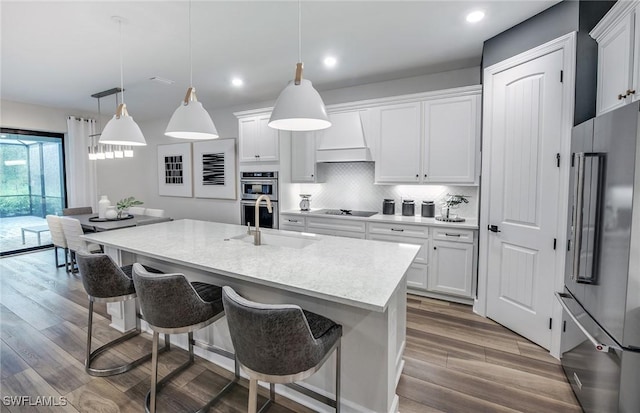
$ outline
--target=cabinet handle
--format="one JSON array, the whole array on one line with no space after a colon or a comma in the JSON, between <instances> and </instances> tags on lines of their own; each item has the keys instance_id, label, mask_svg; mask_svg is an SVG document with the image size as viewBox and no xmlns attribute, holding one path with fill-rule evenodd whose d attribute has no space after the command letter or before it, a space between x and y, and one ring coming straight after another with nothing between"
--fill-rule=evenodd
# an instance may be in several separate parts
<instances>
[{"instance_id":1,"label":"cabinet handle","mask_svg":"<svg viewBox=\"0 0 640 413\"><path fill-rule=\"evenodd\" d=\"M636 93L635 88L634 90L628 89L627 92L626 96L633 95Z\"/></svg>"},{"instance_id":2,"label":"cabinet handle","mask_svg":"<svg viewBox=\"0 0 640 413\"><path fill-rule=\"evenodd\" d=\"M419 179L419 174L416 174L416 178Z\"/></svg>"},{"instance_id":3,"label":"cabinet handle","mask_svg":"<svg viewBox=\"0 0 640 413\"><path fill-rule=\"evenodd\" d=\"M287 220L289 222L296 223L300 222L298 220L288 219Z\"/></svg>"},{"instance_id":4,"label":"cabinet handle","mask_svg":"<svg viewBox=\"0 0 640 413\"><path fill-rule=\"evenodd\" d=\"M450 237L461 237L461 234L457 234L445 233L445 236Z\"/></svg>"},{"instance_id":5,"label":"cabinet handle","mask_svg":"<svg viewBox=\"0 0 640 413\"><path fill-rule=\"evenodd\" d=\"M312 179L314 176L314 174L311 174Z\"/></svg>"},{"instance_id":6,"label":"cabinet handle","mask_svg":"<svg viewBox=\"0 0 640 413\"><path fill-rule=\"evenodd\" d=\"M389 230L399 232L403 232L404 230L405 229L400 229L392 228Z\"/></svg>"},{"instance_id":7,"label":"cabinet handle","mask_svg":"<svg viewBox=\"0 0 640 413\"><path fill-rule=\"evenodd\" d=\"M437 247L434 246L433 249L436 250L437 250Z\"/></svg>"},{"instance_id":8,"label":"cabinet handle","mask_svg":"<svg viewBox=\"0 0 640 413\"><path fill-rule=\"evenodd\" d=\"M428 175L426 174L424 174L424 178L427 178Z\"/></svg>"},{"instance_id":9,"label":"cabinet handle","mask_svg":"<svg viewBox=\"0 0 640 413\"><path fill-rule=\"evenodd\" d=\"M618 96L618 100L622 100L626 98L627 95L625 94L626 95L619 94Z\"/></svg>"}]
</instances>

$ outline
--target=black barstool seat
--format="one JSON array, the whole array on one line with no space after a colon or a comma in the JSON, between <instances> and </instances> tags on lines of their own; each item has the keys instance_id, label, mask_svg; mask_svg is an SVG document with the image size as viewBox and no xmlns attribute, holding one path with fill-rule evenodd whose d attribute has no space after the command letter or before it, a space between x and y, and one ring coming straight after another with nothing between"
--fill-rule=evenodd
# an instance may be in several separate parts
<instances>
[{"instance_id":1,"label":"black barstool seat","mask_svg":"<svg viewBox=\"0 0 640 413\"><path fill-rule=\"evenodd\" d=\"M234 355L223 350L196 342L193 338L193 332L209 325L225 316L222 300L222 287L200 282L189 282L183 274L152 274L141 265L136 263L133 267L133 279L140 302L140 306L145 320L153 331L151 388L145 399L145 407L147 412L155 413L157 395L168 382L194 363L194 345L200 345L208 350L236 359ZM158 339L160 333L167 334L175 334L188 333L189 359L158 382L157 378L158 362ZM236 363L236 373L234 378L206 404L197 412L207 412L211 406L219 400L239 379L239 371Z\"/></svg>"},{"instance_id":2,"label":"black barstool seat","mask_svg":"<svg viewBox=\"0 0 640 413\"><path fill-rule=\"evenodd\" d=\"M257 381L265 381L270 383L270 396L259 412L265 411L275 400L275 390L274 383L284 384L334 408L340 413L340 345L342 333L342 326L323 316L303 309L296 305L285 304L281 305L263 304L247 300L236 293L232 288L225 286L223 290L223 302L236 355L238 361L250 379L248 413L255 413L257 409ZM319 370L335 349L336 353L336 371L335 400L294 383L309 377Z\"/></svg>"},{"instance_id":3,"label":"black barstool seat","mask_svg":"<svg viewBox=\"0 0 640 413\"><path fill-rule=\"evenodd\" d=\"M131 277L131 265L119 267L110 257L103 253L91 254L87 252L77 251L76 256L79 271L83 285L89 297L89 308L85 370L89 374L93 376L110 376L123 373L130 370L151 358L153 354L149 353L127 364L110 368L97 368L92 366L93 361L108 349L114 346L140 334L141 332L139 315L136 313L136 328L120 337L109 342L91 352L93 310L94 302L121 302L136 298L135 286ZM163 272L151 267L146 267L147 271L159 274ZM165 340L164 352L168 348L169 342Z\"/></svg>"}]
</instances>

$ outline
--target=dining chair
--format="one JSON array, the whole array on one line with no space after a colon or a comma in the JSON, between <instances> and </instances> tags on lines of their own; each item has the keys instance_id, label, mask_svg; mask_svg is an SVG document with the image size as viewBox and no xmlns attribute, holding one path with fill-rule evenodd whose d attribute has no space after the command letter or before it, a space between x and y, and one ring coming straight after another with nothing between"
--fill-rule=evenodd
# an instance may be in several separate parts
<instances>
[{"instance_id":1,"label":"dining chair","mask_svg":"<svg viewBox=\"0 0 640 413\"><path fill-rule=\"evenodd\" d=\"M82 207L66 208L62 210L63 216L89 214L93 213L92 207L88 206L89 207Z\"/></svg>"},{"instance_id":2,"label":"dining chair","mask_svg":"<svg viewBox=\"0 0 640 413\"><path fill-rule=\"evenodd\" d=\"M76 258L75 253L77 252L92 253L103 252L100 246L96 244L90 243L80 238L80 236L84 234L80 221L74 218L64 217L60 217L60 220L62 227L70 253L71 260L70 261L70 269L66 272L75 272Z\"/></svg>"},{"instance_id":3,"label":"dining chair","mask_svg":"<svg viewBox=\"0 0 640 413\"><path fill-rule=\"evenodd\" d=\"M52 242L54 246L55 262L56 268L59 268L63 266L63 264L59 264L58 249L63 249L64 253L64 258L65 262L64 265L66 270L68 271L69 263L68 257L69 255L69 250L62 226L61 217L54 215L47 215L46 218L49 229L51 236Z\"/></svg>"},{"instance_id":4,"label":"dining chair","mask_svg":"<svg viewBox=\"0 0 640 413\"><path fill-rule=\"evenodd\" d=\"M147 208L145 211L145 215L149 216L158 217L164 217L165 215L165 211L162 209L155 209Z\"/></svg>"},{"instance_id":5,"label":"dining chair","mask_svg":"<svg viewBox=\"0 0 640 413\"><path fill-rule=\"evenodd\" d=\"M142 207L137 207L133 206L128 208L128 213L134 215L145 215L145 212L146 208Z\"/></svg>"}]
</instances>

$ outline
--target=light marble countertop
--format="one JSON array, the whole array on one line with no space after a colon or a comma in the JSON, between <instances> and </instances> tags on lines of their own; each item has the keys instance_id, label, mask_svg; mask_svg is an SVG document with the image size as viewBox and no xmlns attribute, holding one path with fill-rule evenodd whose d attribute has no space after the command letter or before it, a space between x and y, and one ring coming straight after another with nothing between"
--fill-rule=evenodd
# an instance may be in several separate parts
<instances>
[{"instance_id":1,"label":"light marble countertop","mask_svg":"<svg viewBox=\"0 0 640 413\"><path fill-rule=\"evenodd\" d=\"M285 290L373 311L383 312L418 252L420 246L322 235L309 235L310 243L302 249L266 244L259 246L232 237L246 235L246 226L185 219L168 222L84 235L83 238L92 242L150 257ZM271 234L301 237L297 232L261 229L264 239Z\"/></svg>"},{"instance_id":2,"label":"light marble countertop","mask_svg":"<svg viewBox=\"0 0 640 413\"><path fill-rule=\"evenodd\" d=\"M400 223L404 224L427 225L432 226L453 228L478 230L478 220L475 218L465 218L465 222L445 222L439 221L434 218L426 218L418 215L412 216L392 215L376 214L370 217L361 217L341 215L316 214L313 212L321 209L311 209L310 211L290 210L282 211L281 214L328 218L350 219L355 220L362 220L372 222Z\"/></svg>"}]
</instances>

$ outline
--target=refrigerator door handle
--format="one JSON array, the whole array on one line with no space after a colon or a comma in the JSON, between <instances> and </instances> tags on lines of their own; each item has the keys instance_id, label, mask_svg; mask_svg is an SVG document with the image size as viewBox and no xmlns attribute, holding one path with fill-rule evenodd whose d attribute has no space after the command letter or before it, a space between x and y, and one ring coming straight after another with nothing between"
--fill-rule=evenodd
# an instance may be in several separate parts
<instances>
[{"instance_id":1,"label":"refrigerator door handle","mask_svg":"<svg viewBox=\"0 0 640 413\"><path fill-rule=\"evenodd\" d=\"M584 183L585 153L576 153L575 155L577 159L578 165L576 172L575 196L576 204L573 213L574 234L573 245L573 263L571 275L571 280L576 281L580 275L580 257L582 246L583 207L584 195Z\"/></svg>"},{"instance_id":2,"label":"refrigerator door handle","mask_svg":"<svg viewBox=\"0 0 640 413\"><path fill-rule=\"evenodd\" d=\"M596 222L600 222L601 216L602 190L604 183L604 172L606 168L605 163L606 158L605 153L583 152L575 154L578 163L576 180L575 195L576 203L573 213L574 234L573 241L573 266L571 274L571 280L579 283L594 284L597 282L598 261L600 242L599 243L600 229L597 227L589 229L593 232L592 246L592 261L585 268L581 268L581 255L583 246L584 216L585 176L586 162L589 158L591 175L594 167L591 159L595 158L597 162L597 170L595 178L592 176L590 181L591 187L590 194L595 190L596 198L593 213Z\"/></svg>"},{"instance_id":3,"label":"refrigerator door handle","mask_svg":"<svg viewBox=\"0 0 640 413\"><path fill-rule=\"evenodd\" d=\"M594 338L580 322L574 314L573 314L564 301L564 299L573 299L570 295L563 293L555 292L556 297L565 311L582 332L592 344L598 352L602 352L607 353L613 350L623 351L622 349L616 346L611 346L601 343Z\"/></svg>"}]
</instances>

